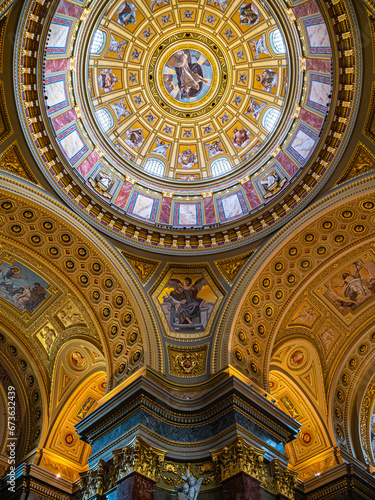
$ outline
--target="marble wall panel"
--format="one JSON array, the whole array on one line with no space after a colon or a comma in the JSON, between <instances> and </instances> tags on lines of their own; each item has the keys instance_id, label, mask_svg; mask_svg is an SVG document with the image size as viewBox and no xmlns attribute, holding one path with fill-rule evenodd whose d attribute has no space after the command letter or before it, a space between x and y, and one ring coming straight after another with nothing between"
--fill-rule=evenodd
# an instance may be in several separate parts
<instances>
[{"instance_id":1,"label":"marble wall panel","mask_svg":"<svg viewBox=\"0 0 375 500\"><path fill-rule=\"evenodd\" d=\"M307 110L302 108L299 114L299 116L300 120L306 123L317 130L318 131L320 131L322 125L324 120L324 118L313 113Z\"/></svg>"},{"instance_id":2,"label":"marble wall panel","mask_svg":"<svg viewBox=\"0 0 375 500\"><path fill-rule=\"evenodd\" d=\"M77 168L77 169L81 175L85 178L87 178L89 174L98 162L100 158L96 151L93 151Z\"/></svg>"},{"instance_id":3,"label":"marble wall panel","mask_svg":"<svg viewBox=\"0 0 375 500\"><path fill-rule=\"evenodd\" d=\"M84 9L81 7L66 0L62 0L59 5L57 12L71 17L76 19L80 18L82 14Z\"/></svg>"},{"instance_id":4,"label":"marble wall panel","mask_svg":"<svg viewBox=\"0 0 375 500\"><path fill-rule=\"evenodd\" d=\"M214 204L213 199L212 197L208 197L203 199L204 203L205 219L206 224L216 223L216 218Z\"/></svg>"},{"instance_id":5,"label":"marble wall panel","mask_svg":"<svg viewBox=\"0 0 375 500\"><path fill-rule=\"evenodd\" d=\"M310 0L308 1L300 4L292 8L294 14L297 19L311 15L319 13L319 9L315 1L316 0Z\"/></svg>"},{"instance_id":6,"label":"marble wall panel","mask_svg":"<svg viewBox=\"0 0 375 500\"><path fill-rule=\"evenodd\" d=\"M172 198L170 197L163 197L160 213L159 220L160 223L169 224L170 222L171 207L172 203Z\"/></svg>"},{"instance_id":7,"label":"marble wall panel","mask_svg":"<svg viewBox=\"0 0 375 500\"><path fill-rule=\"evenodd\" d=\"M283 168L286 171L290 178L292 178L294 174L299 170L298 166L282 151L280 151L276 157L276 159Z\"/></svg>"},{"instance_id":8,"label":"marble wall panel","mask_svg":"<svg viewBox=\"0 0 375 500\"><path fill-rule=\"evenodd\" d=\"M76 112L74 109L69 109L60 115L52 119L52 123L55 130L55 131L59 131L62 128L71 123L75 121L77 117Z\"/></svg>"},{"instance_id":9,"label":"marble wall panel","mask_svg":"<svg viewBox=\"0 0 375 500\"><path fill-rule=\"evenodd\" d=\"M47 113L50 115L63 109L69 106L69 101L66 90L65 74L56 75L50 76L44 79L44 92L46 97Z\"/></svg>"},{"instance_id":10,"label":"marble wall panel","mask_svg":"<svg viewBox=\"0 0 375 500\"><path fill-rule=\"evenodd\" d=\"M142 194L134 191L131 197L128 205L127 212L130 213L134 216L149 221L154 222L156 218L156 214L159 200Z\"/></svg>"},{"instance_id":11,"label":"marble wall panel","mask_svg":"<svg viewBox=\"0 0 375 500\"><path fill-rule=\"evenodd\" d=\"M288 153L302 165L304 165L308 159L316 144L318 139L318 134L314 131L308 127L303 124L300 124L299 128L287 149Z\"/></svg>"},{"instance_id":12,"label":"marble wall panel","mask_svg":"<svg viewBox=\"0 0 375 500\"><path fill-rule=\"evenodd\" d=\"M250 207L252 209L260 205L262 202L259 197L251 181L246 181L242 186Z\"/></svg>"},{"instance_id":13,"label":"marble wall panel","mask_svg":"<svg viewBox=\"0 0 375 500\"><path fill-rule=\"evenodd\" d=\"M73 166L88 150L77 130L76 126L75 124L68 127L57 135L57 139L62 150L69 161Z\"/></svg>"},{"instance_id":14,"label":"marble wall panel","mask_svg":"<svg viewBox=\"0 0 375 500\"><path fill-rule=\"evenodd\" d=\"M45 68L45 74L55 73L59 72L66 71L69 69L70 65L70 59L49 59L47 60L46 60L44 68Z\"/></svg>"},{"instance_id":15,"label":"marble wall panel","mask_svg":"<svg viewBox=\"0 0 375 500\"><path fill-rule=\"evenodd\" d=\"M55 16L52 21L50 25L50 30L48 39L46 45L46 53L47 57L53 57L66 54L66 50L70 31L73 21L71 20L56 16Z\"/></svg>"},{"instance_id":16,"label":"marble wall panel","mask_svg":"<svg viewBox=\"0 0 375 500\"><path fill-rule=\"evenodd\" d=\"M130 194L133 188L133 184L125 180L115 200L114 204L119 207L119 208L124 209L128 200Z\"/></svg>"}]
</instances>

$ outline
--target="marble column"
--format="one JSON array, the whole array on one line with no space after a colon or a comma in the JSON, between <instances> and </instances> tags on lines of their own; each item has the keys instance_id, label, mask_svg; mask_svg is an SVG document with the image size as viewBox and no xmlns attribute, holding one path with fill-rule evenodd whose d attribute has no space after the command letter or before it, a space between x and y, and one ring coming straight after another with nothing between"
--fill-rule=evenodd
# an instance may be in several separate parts
<instances>
[{"instance_id":1,"label":"marble column","mask_svg":"<svg viewBox=\"0 0 375 500\"><path fill-rule=\"evenodd\" d=\"M154 500L154 492L155 482L135 472L119 482L117 487L115 500Z\"/></svg>"},{"instance_id":2,"label":"marble column","mask_svg":"<svg viewBox=\"0 0 375 500\"><path fill-rule=\"evenodd\" d=\"M261 500L262 498L261 487L259 481L258 481L247 474L243 472L241 472L222 482L223 494L223 500Z\"/></svg>"}]
</instances>

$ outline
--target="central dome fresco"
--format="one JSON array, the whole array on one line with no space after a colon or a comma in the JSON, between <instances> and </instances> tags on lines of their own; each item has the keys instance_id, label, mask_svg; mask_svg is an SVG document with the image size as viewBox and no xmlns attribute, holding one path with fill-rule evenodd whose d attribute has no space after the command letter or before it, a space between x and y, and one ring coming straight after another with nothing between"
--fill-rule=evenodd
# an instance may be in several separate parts
<instances>
[{"instance_id":1,"label":"central dome fresco","mask_svg":"<svg viewBox=\"0 0 375 500\"><path fill-rule=\"evenodd\" d=\"M278 0L255 0L250 3L204 0L174 2L170 0L92 1L86 9L79 1L62 0L46 11L42 31L34 34L41 43L36 64L44 67L35 89L25 84L34 70L30 68L31 59L18 52L18 102L23 111L23 125L38 164L46 177L67 203L93 225L108 234L131 245L173 254L186 249L199 253L219 251L224 247L241 246L274 230L289 219L307 203L325 183L340 157L338 145L346 141L357 106L351 97L356 83L356 67L351 67L353 85L340 86L338 78L341 61L337 54L329 12L310 2L288 8ZM33 13L25 3L24 14L25 30L33 36ZM34 102L30 97L34 89L39 97Z\"/></svg>"},{"instance_id":2,"label":"central dome fresco","mask_svg":"<svg viewBox=\"0 0 375 500\"><path fill-rule=\"evenodd\" d=\"M288 114L283 112L288 86L294 78L287 78L288 64L288 52L283 31L276 22L277 18L264 2L252 3L233 2L228 10L227 2L208 2L205 6L192 2L170 5L168 0L153 1L146 6L131 2L115 2L106 10L93 30L84 54L90 54L85 59L88 87L81 99L90 109L93 129L99 128L106 141L118 163L124 158L136 173L179 183L186 190L186 182L206 181L231 174L251 158L258 158L268 141L276 138L275 131L279 122L288 120Z\"/></svg>"}]
</instances>

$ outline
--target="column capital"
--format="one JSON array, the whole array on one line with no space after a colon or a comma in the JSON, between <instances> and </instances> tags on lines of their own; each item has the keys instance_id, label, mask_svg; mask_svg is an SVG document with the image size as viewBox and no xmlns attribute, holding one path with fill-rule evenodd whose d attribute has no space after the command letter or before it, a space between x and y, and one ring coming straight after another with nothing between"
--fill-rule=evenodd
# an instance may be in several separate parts
<instances>
[{"instance_id":1,"label":"column capital","mask_svg":"<svg viewBox=\"0 0 375 500\"><path fill-rule=\"evenodd\" d=\"M217 450L210 452L218 475L219 475L222 481L228 479L241 472L243 472L262 483L265 481L266 473L266 467L264 463L264 451L257 449L246 443L244 439L239 435L236 439L229 444L222 447Z\"/></svg>"},{"instance_id":2,"label":"column capital","mask_svg":"<svg viewBox=\"0 0 375 500\"><path fill-rule=\"evenodd\" d=\"M138 436L136 436L130 443L121 450L114 451L113 464L114 469L113 472L116 476L116 482L135 472L155 482L160 478L161 466L164 462L164 458L167 452L154 447L147 443Z\"/></svg>"}]
</instances>

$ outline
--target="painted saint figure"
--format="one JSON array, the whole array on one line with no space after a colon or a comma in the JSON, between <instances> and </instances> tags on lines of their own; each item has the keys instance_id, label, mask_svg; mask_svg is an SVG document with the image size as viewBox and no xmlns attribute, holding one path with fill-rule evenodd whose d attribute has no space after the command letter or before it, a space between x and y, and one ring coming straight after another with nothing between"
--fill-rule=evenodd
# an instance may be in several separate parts
<instances>
[{"instance_id":1,"label":"painted saint figure","mask_svg":"<svg viewBox=\"0 0 375 500\"><path fill-rule=\"evenodd\" d=\"M271 69L265 69L262 74L258 74L256 77L257 82L258 82L263 86L265 91L270 92L271 92L273 88L277 85L278 79L278 75Z\"/></svg>"},{"instance_id":2,"label":"painted saint figure","mask_svg":"<svg viewBox=\"0 0 375 500\"><path fill-rule=\"evenodd\" d=\"M233 134L234 134L232 139L233 143L236 148L243 148L247 146L248 145L251 138L251 133L246 129L243 128L239 130L237 129L233 129Z\"/></svg>"},{"instance_id":3,"label":"painted saint figure","mask_svg":"<svg viewBox=\"0 0 375 500\"><path fill-rule=\"evenodd\" d=\"M110 104L110 105L114 111L117 119L119 122L121 119L121 117L126 117L131 115L131 112L128 110L124 100L124 97L117 102Z\"/></svg>"},{"instance_id":4,"label":"painted saint figure","mask_svg":"<svg viewBox=\"0 0 375 500\"><path fill-rule=\"evenodd\" d=\"M258 9L251 3L246 3L241 5L240 12L240 24L243 24L253 26L259 22L260 16Z\"/></svg>"},{"instance_id":5,"label":"painted saint figure","mask_svg":"<svg viewBox=\"0 0 375 500\"><path fill-rule=\"evenodd\" d=\"M205 146L207 150L209 155L209 160L218 154L219 154L224 152L222 147L221 145L221 141L214 141L210 144L211 143L205 143Z\"/></svg>"},{"instance_id":6,"label":"painted saint figure","mask_svg":"<svg viewBox=\"0 0 375 500\"><path fill-rule=\"evenodd\" d=\"M44 328L44 332L40 333L41 336L45 341L47 353L49 354L53 343L57 335L54 329L51 328L47 326Z\"/></svg>"},{"instance_id":7,"label":"painted saint figure","mask_svg":"<svg viewBox=\"0 0 375 500\"><path fill-rule=\"evenodd\" d=\"M100 89L104 91L105 92L109 92L113 90L116 83L120 81L119 77L116 77L113 72L109 69L102 69L100 73L99 72L98 82Z\"/></svg>"},{"instance_id":8,"label":"painted saint figure","mask_svg":"<svg viewBox=\"0 0 375 500\"><path fill-rule=\"evenodd\" d=\"M167 286L175 289L170 294L166 294L162 299L166 302L172 302L171 307L171 323L177 323L181 325L186 324L192 325L195 318L199 316L200 310L206 302L198 296L199 291L208 284L205 278L200 278L193 284L191 278L185 278L185 285L178 279L170 279Z\"/></svg>"},{"instance_id":9,"label":"painted saint figure","mask_svg":"<svg viewBox=\"0 0 375 500\"><path fill-rule=\"evenodd\" d=\"M152 153L157 154L165 158L166 160L167 156L167 151L171 146L170 144L166 144L165 141L156 138L155 142L156 146L152 151Z\"/></svg>"},{"instance_id":10,"label":"painted saint figure","mask_svg":"<svg viewBox=\"0 0 375 500\"><path fill-rule=\"evenodd\" d=\"M137 129L129 128L126 132L126 136L125 141L127 145L134 149L138 148L142 145L144 141L143 130L141 129Z\"/></svg>"},{"instance_id":11,"label":"painted saint figure","mask_svg":"<svg viewBox=\"0 0 375 500\"><path fill-rule=\"evenodd\" d=\"M197 154L192 152L190 147L185 150L183 150L180 154L179 152L178 160L179 164L184 168L189 169L193 168L198 162L197 159Z\"/></svg>"},{"instance_id":12,"label":"painted saint figure","mask_svg":"<svg viewBox=\"0 0 375 500\"><path fill-rule=\"evenodd\" d=\"M126 26L130 24L135 24L137 23L136 16L136 10L135 6L133 2L124 2L121 6L119 10L117 12L117 21L124 26Z\"/></svg>"},{"instance_id":13,"label":"painted saint figure","mask_svg":"<svg viewBox=\"0 0 375 500\"><path fill-rule=\"evenodd\" d=\"M343 282L342 286L346 288L345 289L344 295L350 299L351 301L356 302L359 296L361 298L368 295L363 278L361 277L360 272L363 266L360 262L355 262L355 271L352 275L346 272L342 274Z\"/></svg>"}]
</instances>

